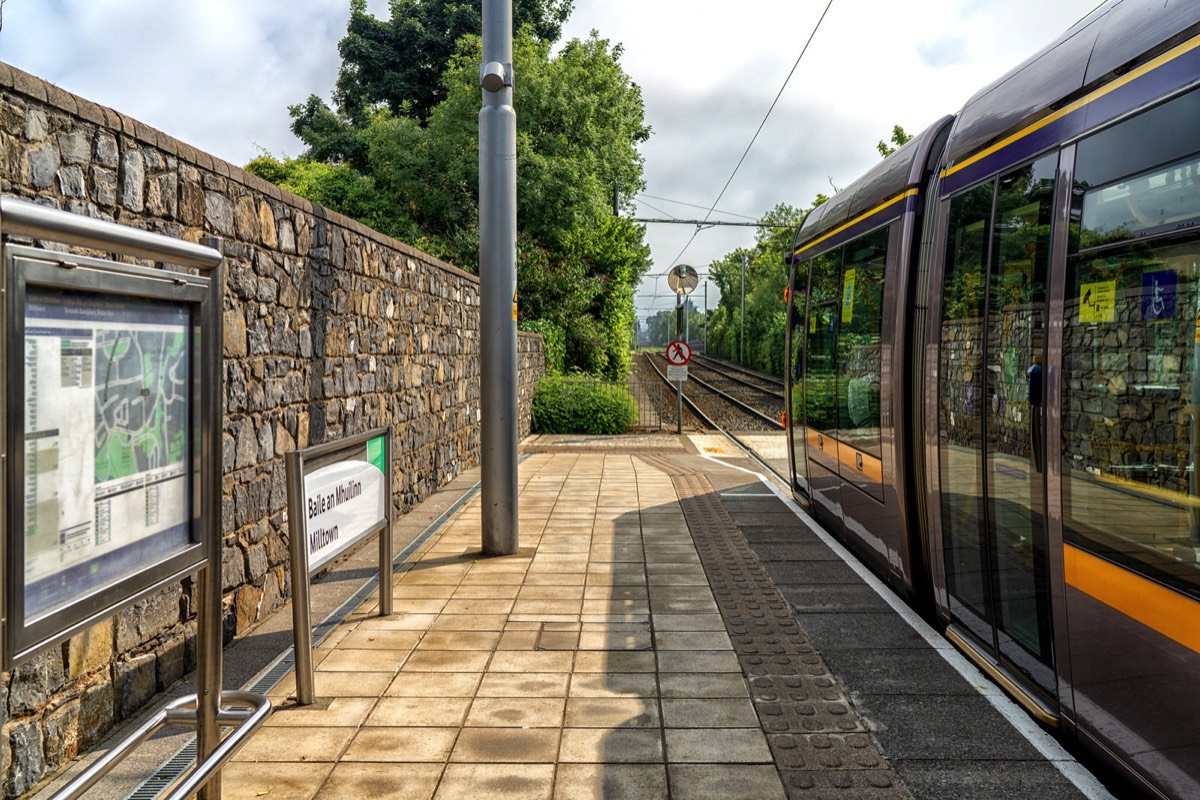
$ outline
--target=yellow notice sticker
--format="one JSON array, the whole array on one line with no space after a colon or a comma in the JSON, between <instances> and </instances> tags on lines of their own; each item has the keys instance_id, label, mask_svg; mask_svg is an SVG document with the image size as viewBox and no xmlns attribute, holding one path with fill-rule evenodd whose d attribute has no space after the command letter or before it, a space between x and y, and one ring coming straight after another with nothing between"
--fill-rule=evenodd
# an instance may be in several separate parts
<instances>
[{"instance_id":1,"label":"yellow notice sticker","mask_svg":"<svg viewBox=\"0 0 1200 800\"><path fill-rule=\"evenodd\" d=\"M854 294L856 275L856 269L850 269L845 272L844 278L841 322L848 323L852 321L854 302Z\"/></svg>"},{"instance_id":2,"label":"yellow notice sticker","mask_svg":"<svg viewBox=\"0 0 1200 800\"><path fill-rule=\"evenodd\" d=\"M1200 311L1198 309L1195 324L1195 335L1194 342L1200 345Z\"/></svg>"},{"instance_id":3,"label":"yellow notice sticker","mask_svg":"<svg viewBox=\"0 0 1200 800\"><path fill-rule=\"evenodd\" d=\"M1080 301L1079 322L1084 323L1102 323L1115 321L1116 280L1083 284L1080 287Z\"/></svg>"},{"instance_id":4,"label":"yellow notice sticker","mask_svg":"<svg viewBox=\"0 0 1200 800\"><path fill-rule=\"evenodd\" d=\"M516 290L514 290L512 301L512 318L515 322L518 318L518 295Z\"/></svg>"}]
</instances>

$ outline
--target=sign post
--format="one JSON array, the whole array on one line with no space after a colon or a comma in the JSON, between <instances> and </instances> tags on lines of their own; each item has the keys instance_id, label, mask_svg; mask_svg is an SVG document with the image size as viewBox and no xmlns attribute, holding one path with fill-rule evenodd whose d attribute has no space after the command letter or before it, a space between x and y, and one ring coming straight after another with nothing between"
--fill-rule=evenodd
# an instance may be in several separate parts
<instances>
[{"instance_id":1,"label":"sign post","mask_svg":"<svg viewBox=\"0 0 1200 800\"><path fill-rule=\"evenodd\" d=\"M309 577L366 537L379 532L379 587L381 616L390 616L393 608L392 587L392 499L391 444L393 429L389 426L337 441L286 453L286 461L297 704L308 705L315 701L315 682L311 612L308 599Z\"/></svg>"},{"instance_id":2,"label":"sign post","mask_svg":"<svg viewBox=\"0 0 1200 800\"><path fill-rule=\"evenodd\" d=\"M673 376L669 365L668 370L668 380L677 382L677 435L682 433L682 385L686 378L686 363L690 360L691 354L690 346L686 341L686 325L684 321L685 308L683 302L684 296L691 293L699 284L699 276L694 268L686 264L679 264L672 268L668 275L668 284L677 295L676 336L684 339L673 341L668 347L667 356L669 364L678 367L685 367L681 377ZM673 361L672 351L678 360Z\"/></svg>"}]
</instances>

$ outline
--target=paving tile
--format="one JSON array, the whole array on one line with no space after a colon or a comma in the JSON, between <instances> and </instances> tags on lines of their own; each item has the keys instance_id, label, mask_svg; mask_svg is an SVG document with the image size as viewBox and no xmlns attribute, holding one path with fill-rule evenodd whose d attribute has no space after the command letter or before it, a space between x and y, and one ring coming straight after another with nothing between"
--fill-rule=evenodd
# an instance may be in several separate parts
<instances>
[{"instance_id":1,"label":"paving tile","mask_svg":"<svg viewBox=\"0 0 1200 800\"><path fill-rule=\"evenodd\" d=\"M472 697L480 684L483 672L400 672L383 694L390 697Z\"/></svg>"},{"instance_id":2,"label":"paving tile","mask_svg":"<svg viewBox=\"0 0 1200 800\"><path fill-rule=\"evenodd\" d=\"M395 630L364 628L360 626L353 631L349 631L338 643L337 647L341 649L376 649L409 650L416 646L421 637L420 631L411 630Z\"/></svg>"},{"instance_id":3,"label":"paving tile","mask_svg":"<svg viewBox=\"0 0 1200 800\"><path fill-rule=\"evenodd\" d=\"M471 703L471 698L455 697L382 697L378 702L376 707L368 717L365 724L369 726L399 727L410 726L424 727L429 726L462 725Z\"/></svg>"},{"instance_id":4,"label":"paving tile","mask_svg":"<svg viewBox=\"0 0 1200 800\"><path fill-rule=\"evenodd\" d=\"M497 651L493 657L489 669L494 672L548 672L561 673L570 671L574 654L570 652L550 651Z\"/></svg>"},{"instance_id":5,"label":"paving tile","mask_svg":"<svg viewBox=\"0 0 1200 800\"><path fill-rule=\"evenodd\" d=\"M566 727L636 728L657 727L662 723L658 704L655 700L624 697L592 698L584 697L573 697L567 699L565 722Z\"/></svg>"},{"instance_id":6,"label":"paving tile","mask_svg":"<svg viewBox=\"0 0 1200 800\"><path fill-rule=\"evenodd\" d=\"M553 764L450 764L446 768L433 800L436 800L535 800L550 800L554 784L555 768Z\"/></svg>"},{"instance_id":7,"label":"paving tile","mask_svg":"<svg viewBox=\"0 0 1200 800\"><path fill-rule=\"evenodd\" d=\"M514 697L523 698L546 697L567 697L570 673L554 673L492 672L486 674L477 691L477 697Z\"/></svg>"},{"instance_id":8,"label":"paving tile","mask_svg":"<svg viewBox=\"0 0 1200 800\"><path fill-rule=\"evenodd\" d=\"M432 598L449 599L455 592L457 582L453 584L430 584L420 583L416 584L398 583L393 586L392 593L394 600L402 602L409 599L428 599Z\"/></svg>"},{"instance_id":9,"label":"paving tile","mask_svg":"<svg viewBox=\"0 0 1200 800\"><path fill-rule=\"evenodd\" d=\"M777 771L773 765L729 765L669 764L668 769L672 790L672 800L712 800L717 797L723 800L785 800L786 796Z\"/></svg>"},{"instance_id":10,"label":"paving tile","mask_svg":"<svg viewBox=\"0 0 1200 800\"><path fill-rule=\"evenodd\" d=\"M657 653L659 671L663 673L726 672L741 673L741 668L736 654L731 651L663 651Z\"/></svg>"},{"instance_id":11,"label":"paving tile","mask_svg":"<svg viewBox=\"0 0 1200 800\"><path fill-rule=\"evenodd\" d=\"M378 650L343 649L330 652L316 667L316 673L337 671L355 673L362 671L375 672L394 672L401 668L410 655L410 649L396 650L384 649Z\"/></svg>"},{"instance_id":12,"label":"paving tile","mask_svg":"<svg viewBox=\"0 0 1200 800\"><path fill-rule=\"evenodd\" d=\"M393 672L314 672L314 692L317 697L380 697L394 678ZM268 695L273 698L293 696L296 691L295 677L294 672L276 686Z\"/></svg>"},{"instance_id":13,"label":"paving tile","mask_svg":"<svg viewBox=\"0 0 1200 800\"><path fill-rule=\"evenodd\" d=\"M376 698L339 697L331 698L317 697L313 704L305 705L288 704L284 705L277 705L264 723L264 727L295 727L316 726L339 727L361 725L375 705Z\"/></svg>"},{"instance_id":14,"label":"paving tile","mask_svg":"<svg viewBox=\"0 0 1200 800\"><path fill-rule=\"evenodd\" d=\"M747 698L665 698L661 701L664 725L668 727L687 728L743 727L760 728L759 719L752 702Z\"/></svg>"},{"instance_id":15,"label":"paving tile","mask_svg":"<svg viewBox=\"0 0 1200 800\"><path fill-rule=\"evenodd\" d=\"M509 727L534 728L561 727L564 713L565 698L497 697L477 697L471 706L464 725L471 727Z\"/></svg>"},{"instance_id":16,"label":"paving tile","mask_svg":"<svg viewBox=\"0 0 1200 800\"><path fill-rule=\"evenodd\" d=\"M443 763L448 759L459 733L458 727L366 727L359 731L342 757L341 762L424 762Z\"/></svg>"},{"instance_id":17,"label":"paving tile","mask_svg":"<svg viewBox=\"0 0 1200 800\"><path fill-rule=\"evenodd\" d=\"M444 768L442 764L379 764L343 763L335 766L314 800L431 800ZM273 800L276 796L272 789L270 794L262 796L257 800ZM223 780L222 784L223 800L230 798Z\"/></svg>"},{"instance_id":18,"label":"paving tile","mask_svg":"<svg viewBox=\"0 0 1200 800\"><path fill-rule=\"evenodd\" d=\"M355 734L357 729L351 727L281 727L272 729L267 733L249 737L244 745L234 756L232 760L246 762L331 762L337 760Z\"/></svg>"},{"instance_id":19,"label":"paving tile","mask_svg":"<svg viewBox=\"0 0 1200 800\"><path fill-rule=\"evenodd\" d=\"M371 619L365 619L358 624L357 630L411 630L422 631L426 629L438 619L438 615L434 613L425 614L401 612L387 617L375 617Z\"/></svg>"},{"instance_id":20,"label":"paving tile","mask_svg":"<svg viewBox=\"0 0 1200 800\"><path fill-rule=\"evenodd\" d=\"M483 651L495 649L501 634L497 631L443 631L439 630L426 632L416 647L417 651L430 650L468 650Z\"/></svg>"},{"instance_id":21,"label":"paving tile","mask_svg":"<svg viewBox=\"0 0 1200 800\"><path fill-rule=\"evenodd\" d=\"M619 728L568 728L563 731L558 760L562 763L661 763L664 759L662 732L656 728L639 729Z\"/></svg>"},{"instance_id":22,"label":"paving tile","mask_svg":"<svg viewBox=\"0 0 1200 800\"><path fill-rule=\"evenodd\" d=\"M506 614L512 610L514 602L513 600L494 598L496 599L453 599L447 601L441 613L445 615Z\"/></svg>"},{"instance_id":23,"label":"paving tile","mask_svg":"<svg viewBox=\"0 0 1200 800\"><path fill-rule=\"evenodd\" d=\"M472 631L502 631L505 627L509 618L507 614L451 614L441 616L430 626L430 630L440 631L445 630Z\"/></svg>"},{"instance_id":24,"label":"paving tile","mask_svg":"<svg viewBox=\"0 0 1200 800\"><path fill-rule=\"evenodd\" d=\"M761 729L755 728L698 728L694 729L664 729L667 758L672 763L773 763L772 752Z\"/></svg>"},{"instance_id":25,"label":"paving tile","mask_svg":"<svg viewBox=\"0 0 1200 800\"><path fill-rule=\"evenodd\" d=\"M573 697L656 697L658 693L656 676L651 673L577 673L572 676L569 695Z\"/></svg>"},{"instance_id":26,"label":"paving tile","mask_svg":"<svg viewBox=\"0 0 1200 800\"><path fill-rule=\"evenodd\" d=\"M751 696L745 680L741 673L667 673L659 676L660 695L665 698L746 698Z\"/></svg>"},{"instance_id":27,"label":"paving tile","mask_svg":"<svg viewBox=\"0 0 1200 800\"><path fill-rule=\"evenodd\" d=\"M656 631L654 638L655 648L660 651L667 650L709 651L728 649L732 649L732 644L727 633L720 631Z\"/></svg>"},{"instance_id":28,"label":"paving tile","mask_svg":"<svg viewBox=\"0 0 1200 800\"><path fill-rule=\"evenodd\" d=\"M602 633L598 632L585 632L580 635L578 646L580 650L625 650L629 651L648 650L652 649L652 638L649 631L633 632L624 632L616 630Z\"/></svg>"},{"instance_id":29,"label":"paving tile","mask_svg":"<svg viewBox=\"0 0 1200 800\"><path fill-rule=\"evenodd\" d=\"M507 630L502 633L496 647L499 650L532 650L537 647L540 635L538 630Z\"/></svg>"},{"instance_id":30,"label":"paving tile","mask_svg":"<svg viewBox=\"0 0 1200 800\"><path fill-rule=\"evenodd\" d=\"M547 729L490 728L464 728L458 738L451 755L451 761L458 763L541 763L553 765L556 760L561 732L558 727Z\"/></svg>"},{"instance_id":31,"label":"paving tile","mask_svg":"<svg viewBox=\"0 0 1200 800\"><path fill-rule=\"evenodd\" d=\"M715 631L724 632L726 628L722 617L718 614L682 614L656 613L652 616L653 625L656 632L680 631Z\"/></svg>"},{"instance_id":32,"label":"paving tile","mask_svg":"<svg viewBox=\"0 0 1200 800\"><path fill-rule=\"evenodd\" d=\"M493 654L487 651L470 651L427 650L423 651L414 651L401 668L405 672L482 672Z\"/></svg>"},{"instance_id":33,"label":"paving tile","mask_svg":"<svg viewBox=\"0 0 1200 800\"><path fill-rule=\"evenodd\" d=\"M578 673L591 672L618 672L622 673L641 672L648 672L652 673L656 671L656 653L648 651L592 651L576 653L574 671Z\"/></svg>"},{"instance_id":34,"label":"paving tile","mask_svg":"<svg viewBox=\"0 0 1200 800\"><path fill-rule=\"evenodd\" d=\"M224 800L260 800L265 797L277 800L307 800L314 797L334 767L332 763L291 763L286 770L266 770L258 764L234 761L226 764L221 771L221 795Z\"/></svg>"},{"instance_id":35,"label":"paving tile","mask_svg":"<svg viewBox=\"0 0 1200 800\"><path fill-rule=\"evenodd\" d=\"M520 583L504 584L473 582L469 584L462 584L455 589L451 599L514 599L520 590Z\"/></svg>"}]
</instances>

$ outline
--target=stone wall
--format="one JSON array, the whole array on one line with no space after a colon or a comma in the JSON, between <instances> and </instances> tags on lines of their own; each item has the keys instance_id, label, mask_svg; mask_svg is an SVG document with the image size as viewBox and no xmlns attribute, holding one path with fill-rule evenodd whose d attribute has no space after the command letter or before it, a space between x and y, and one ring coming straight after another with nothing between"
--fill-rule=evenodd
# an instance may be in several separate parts
<instances>
[{"instance_id":1,"label":"stone wall","mask_svg":"<svg viewBox=\"0 0 1200 800\"><path fill-rule=\"evenodd\" d=\"M223 441L223 579L226 639L242 633L282 604L288 592L284 452L389 424L395 426L394 494L401 514L479 460L478 278L312 204L138 122L0 63L0 191L59 208L193 241L212 235L224 238L227 266L224 318L226 396ZM23 795L195 667L195 589L190 578L49 651L0 679L0 773L8 797ZM530 398L544 367L541 336L519 337L521 436L528 433Z\"/></svg>"}]
</instances>

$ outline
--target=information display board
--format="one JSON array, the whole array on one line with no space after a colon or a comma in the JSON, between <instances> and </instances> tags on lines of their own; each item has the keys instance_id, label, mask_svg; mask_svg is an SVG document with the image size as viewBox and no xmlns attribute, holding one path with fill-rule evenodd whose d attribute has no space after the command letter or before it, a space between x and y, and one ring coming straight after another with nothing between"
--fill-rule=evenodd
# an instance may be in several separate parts
<instances>
[{"instance_id":1,"label":"information display board","mask_svg":"<svg viewBox=\"0 0 1200 800\"><path fill-rule=\"evenodd\" d=\"M73 256L67 269L42 252L6 247L8 413L5 430L9 463L7 518L9 567L7 653L15 659L62 638L193 569L204 561L198 518L200 415L201 320L210 294L205 281L192 277L166 280L148 270Z\"/></svg>"},{"instance_id":2,"label":"information display board","mask_svg":"<svg viewBox=\"0 0 1200 800\"><path fill-rule=\"evenodd\" d=\"M387 435L382 433L339 452L336 461L314 468L311 462L305 466L312 470L304 475L304 539L309 574L315 572L333 560L360 539L378 530L386 523L389 488L387 484Z\"/></svg>"}]
</instances>

